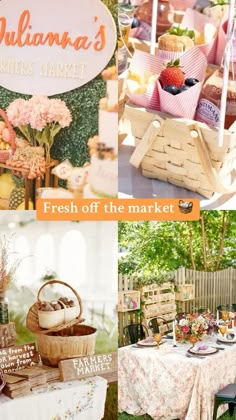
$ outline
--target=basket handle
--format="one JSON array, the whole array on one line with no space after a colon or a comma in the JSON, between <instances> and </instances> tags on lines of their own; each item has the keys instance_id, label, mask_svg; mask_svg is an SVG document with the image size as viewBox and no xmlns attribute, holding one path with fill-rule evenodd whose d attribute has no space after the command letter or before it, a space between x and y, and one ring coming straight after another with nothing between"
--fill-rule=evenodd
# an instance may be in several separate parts
<instances>
[{"instance_id":1,"label":"basket handle","mask_svg":"<svg viewBox=\"0 0 236 420\"><path fill-rule=\"evenodd\" d=\"M156 138L160 132L163 124L163 120L158 115L158 117L155 115L152 121L147 130L135 149L131 157L129 162L134 166L138 168L144 157L152 145Z\"/></svg>"},{"instance_id":2,"label":"basket handle","mask_svg":"<svg viewBox=\"0 0 236 420\"><path fill-rule=\"evenodd\" d=\"M12 125L10 123L6 113L0 108L0 115L6 124L10 134L10 144L12 152L14 153L16 149L15 138L16 140L16 134L14 130L13 129Z\"/></svg>"},{"instance_id":3,"label":"basket handle","mask_svg":"<svg viewBox=\"0 0 236 420\"><path fill-rule=\"evenodd\" d=\"M209 182L213 188L215 192L226 194L232 193L236 191L236 180L229 186L225 186L219 176L212 164L211 158L205 142L202 135L200 128L197 124L189 124L190 135L193 140L199 155L200 162L208 179Z\"/></svg>"},{"instance_id":4,"label":"basket handle","mask_svg":"<svg viewBox=\"0 0 236 420\"><path fill-rule=\"evenodd\" d=\"M77 299L79 304L80 310L80 312L77 318L80 319L82 315L83 307L81 299L79 295L73 287L66 283L62 281L58 280L49 280L48 282L44 283L38 291L37 296L37 301L40 302L41 302L39 297L41 292L43 289L45 287L50 284L60 284L65 286L71 289L72 293L73 292Z\"/></svg>"}]
</instances>

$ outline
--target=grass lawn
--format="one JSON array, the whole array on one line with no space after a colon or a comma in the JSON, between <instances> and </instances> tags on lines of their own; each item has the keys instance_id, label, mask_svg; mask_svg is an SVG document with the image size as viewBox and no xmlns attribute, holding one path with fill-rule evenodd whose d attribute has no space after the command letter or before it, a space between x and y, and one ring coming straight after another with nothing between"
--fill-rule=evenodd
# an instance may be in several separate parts
<instances>
[{"instance_id":1,"label":"grass lawn","mask_svg":"<svg viewBox=\"0 0 236 420\"><path fill-rule=\"evenodd\" d=\"M126 413L119 413L118 416L118 420L149 420L153 419L151 417L147 415L141 416L133 416L129 415ZM236 420L236 408L233 417L230 417L228 413L227 411L222 417L221 415L220 420Z\"/></svg>"}]
</instances>

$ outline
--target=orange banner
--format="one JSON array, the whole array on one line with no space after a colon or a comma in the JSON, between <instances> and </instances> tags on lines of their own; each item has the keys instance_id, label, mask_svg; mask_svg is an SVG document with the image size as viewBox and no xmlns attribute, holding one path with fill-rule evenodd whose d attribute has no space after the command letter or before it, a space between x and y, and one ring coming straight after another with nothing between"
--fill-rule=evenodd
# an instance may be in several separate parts
<instances>
[{"instance_id":1,"label":"orange banner","mask_svg":"<svg viewBox=\"0 0 236 420\"><path fill-rule=\"evenodd\" d=\"M127 221L138 220L169 220L175 221L198 220L200 216L200 204L198 199L160 199L155 199L38 199L36 207L37 220L69 221L81 220L86 221L99 221L103 220L112 221L123 220Z\"/></svg>"}]
</instances>

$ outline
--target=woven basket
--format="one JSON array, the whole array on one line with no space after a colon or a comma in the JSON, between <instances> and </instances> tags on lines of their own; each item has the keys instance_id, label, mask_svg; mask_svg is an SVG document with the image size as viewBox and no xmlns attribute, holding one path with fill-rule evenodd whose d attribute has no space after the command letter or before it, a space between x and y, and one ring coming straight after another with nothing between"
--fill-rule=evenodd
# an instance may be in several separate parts
<instances>
[{"instance_id":1,"label":"woven basket","mask_svg":"<svg viewBox=\"0 0 236 420\"><path fill-rule=\"evenodd\" d=\"M181 213L186 214L191 213L193 209L193 204L194 203L190 202L185 203L183 200L179 200L179 206L178 206ZM187 207L186 205L187 203Z\"/></svg>"},{"instance_id":2,"label":"woven basket","mask_svg":"<svg viewBox=\"0 0 236 420\"><path fill-rule=\"evenodd\" d=\"M217 129L210 127L205 124L194 121L181 118L173 118L168 115L147 109L134 106L126 103L124 117L130 121L132 129L132 133L136 139L136 148L130 160L131 164L137 167L141 164L143 177L158 179L198 193L205 197L209 198L216 192L222 194L232 193L236 191L236 181L231 182L236 159L236 122L231 126L229 130L225 130L223 142L223 147L218 147L217 142Z\"/></svg>"},{"instance_id":3,"label":"woven basket","mask_svg":"<svg viewBox=\"0 0 236 420\"><path fill-rule=\"evenodd\" d=\"M78 324L73 326L64 328L64 329L57 333L53 332L42 335L43 334L37 334L36 337L38 348L43 364L55 367L57 366L60 360L89 355L93 355L95 351L96 337L96 329L92 327L85 325ZM79 336L74 335L75 333L80 334Z\"/></svg>"},{"instance_id":4,"label":"woven basket","mask_svg":"<svg viewBox=\"0 0 236 420\"><path fill-rule=\"evenodd\" d=\"M3 372L0 368L0 393L1 393L6 384L4 378Z\"/></svg>"},{"instance_id":5,"label":"woven basket","mask_svg":"<svg viewBox=\"0 0 236 420\"><path fill-rule=\"evenodd\" d=\"M10 134L10 144L11 148L8 150L0 150L0 162L5 163L14 153L16 149L15 141L16 137L15 131L13 129L11 125L5 112L1 109L0 110L0 116L6 124Z\"/></svg>"},{"instance_id":6,"label":"woven basket","mask_svg":"<svg viewBox=\"0 0 236 420\"><path fill-rule=\"evenodd\" d=\"M70 285L62 281L56 280L51 280L47 282L39 289L37 296L37 302L33 305L30 308L26 318L26 325L27 327L31 332L43 334L59 331L68 327L72 326L81 322L82 316L82 309L83 311L82 303L81 299L78 293ZM65 286L69 288L73 292L76 297L77 298L80 310L79 315L74 319L69 322L63 324L53 328L47 329L45 329L41 328L39 324L38 313L41 303L40 298L40 294L44 287L45 287L51 284L60 284Z\"/></svg>"}]
</instances>

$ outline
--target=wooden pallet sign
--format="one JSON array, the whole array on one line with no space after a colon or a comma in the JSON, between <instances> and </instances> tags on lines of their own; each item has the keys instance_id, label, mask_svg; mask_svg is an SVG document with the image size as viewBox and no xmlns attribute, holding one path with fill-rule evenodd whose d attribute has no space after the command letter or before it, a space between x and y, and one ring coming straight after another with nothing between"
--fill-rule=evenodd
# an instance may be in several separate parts
<instances>
[{"instance_id":1,"label":"wooden pallet sign","mask_svg":"<svg viewBox=\"0 0 236 420\"><path fill-rule=\"evenodd\" d=\"M63 360L59 362L59 366L61 378L62 381L67 381L86 378L94 376L100 376L108 380L108 383L117 382L117 353L115 352L113 353L102 354L98 354L91 356L82 357L71 359Z\"/></svg>"},{"instance_id":2,"label":"wooden pallet sign","mask_svg":"<svg viewBox=\"0 0 236 420\"><path fill-rule=\"evenodd\" d=\"M4 373L9 373L17 371L22 369L28 366L32 366L37 363L39 363L39 355L36 349L35 343L26 344L5 348L0 349L0 367Z\"/></svg>"}]
</instances>

